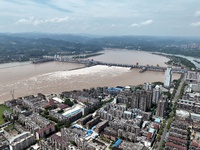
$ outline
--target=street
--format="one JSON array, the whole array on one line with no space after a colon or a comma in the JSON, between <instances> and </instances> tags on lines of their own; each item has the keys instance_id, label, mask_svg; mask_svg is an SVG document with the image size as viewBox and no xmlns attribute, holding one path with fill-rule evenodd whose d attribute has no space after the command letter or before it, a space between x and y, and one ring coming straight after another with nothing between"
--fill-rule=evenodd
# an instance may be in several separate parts
<instances>
[{"instance_id":1,"label":"street","mask_svg":"<svg viewBox=\"0 0 200 150\"><path fill-rule=\"evenodd\" d=\"M174 105L174 104L178 99L178 97L180 93L182 87L185 80L185 76L184 74L183 78L182 78L178 88L172 101L173 103L173 107ZM161 137L161 138L160 142L157 143L158 147L157 146L157 150L159 150L160 147L162 142L165 138L167 133L167 126L169 119L166 121L165 129L164 127L163 133ZM169 114L171 115L173 111Z\"/></svg>"}]
</instances>

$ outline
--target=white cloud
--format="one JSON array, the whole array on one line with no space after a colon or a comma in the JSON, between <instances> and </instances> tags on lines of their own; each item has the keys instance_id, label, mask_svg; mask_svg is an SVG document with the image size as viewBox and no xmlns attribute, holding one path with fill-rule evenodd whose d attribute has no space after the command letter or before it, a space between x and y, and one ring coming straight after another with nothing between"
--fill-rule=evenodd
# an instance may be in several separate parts
<instances>
[{"instance_id":1,"label":"white cloud","mask_svg":"<svg viewBox=\"0 0 200 150\"><path fill-rule=\"evenodd\" d=\"M37 26L41 24L48 23L59 23L67 21L69 18L67 17L61 18L57 18L43 19L37 19L33 17L29 17L31 18L23 18L18 20L15 24L18 24L16 25L21 24L27 24L35 26Z\"/></svg>"},{"instance_id":2,"label":"white cloud","mask_svg":"<svg viewBox=\"0 0 200 150\"><path fill-rule=\"evenodd\" d=\"M138 27L145 26L149 25L153 23L153 20L147 20L139 23L135 23L131 24L131 27Z\"/></svg>"},{"instance_id":3,"label":"white cloud","mask_svg":"<svg viewBox=\"0 0 200 150\"><path fill-rule=\"evenodd\" d=\"M199 22L191 23L191 26L197 27L200 26L200 20Z\"/></svg>"},{"instance_id":4,"label":"white cloud","mask_svg":"<svg viewBox=\"0 0 200 150\"><path fill-rule=\"evenodd\" d=\"M131 24L132 27L140 27L140 25L136 23Z\"/></svg>"},{"instance_id":5,"label":"white cloud","mask_svg":"<svg viewBox=\"0 0 200 150\"><path fill-rule=\"evenodd\" d=\"M196 17L200 17L200 11L196 11L194 15Z\"/></svg>"},{"instance_id":6,"label":"white cloud","mask_svg":"<svg viewBox=\"0 0 200 150\"><path fill-rule=\"evenodd\" d=\"M153 22L153 20L146 20L146 21L139 23L144 26L147 25L154 23Z\"/></svg>"}]
</instances>

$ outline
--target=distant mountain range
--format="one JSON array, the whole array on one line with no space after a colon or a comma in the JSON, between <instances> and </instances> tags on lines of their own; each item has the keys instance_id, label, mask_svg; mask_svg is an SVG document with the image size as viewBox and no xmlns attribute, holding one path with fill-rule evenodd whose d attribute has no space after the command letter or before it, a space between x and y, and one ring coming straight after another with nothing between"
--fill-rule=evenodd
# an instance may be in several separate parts
<instances>
[{"instance_id":1,"label":"distant mountain range","mask_svg":"<svg viewBox=\"0 0 200 150\"><path fill-rule=\"evenodd\" d=\"M200 57L200 38L196 38L170 37L165 37L143 36L108 36L104 37L102 36L82 35L60 34L31 33L17 33L13 34L7 33L0 33L0 62L21 61L29 60L31 58L36 58L40 57L44 55L53 55L57 54L62 55L81 54L86 53L94 53L103 50L103 48L111 48L132 49L146 51L153 51L166 53L187 55L188 56Z\"/></svg>"}]
</instances>

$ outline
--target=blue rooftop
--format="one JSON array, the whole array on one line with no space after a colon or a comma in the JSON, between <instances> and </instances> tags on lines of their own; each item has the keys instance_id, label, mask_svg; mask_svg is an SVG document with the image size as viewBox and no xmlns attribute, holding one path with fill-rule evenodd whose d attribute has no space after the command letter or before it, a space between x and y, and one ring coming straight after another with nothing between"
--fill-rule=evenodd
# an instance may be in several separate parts
<instances>
[{"instance_id":1,"label":"blue rooftop","mask_svg":"<svg viewBox=\"0 0 200 150\"><path fill-rule=\"evenodd\" d=\"M122 141L121 139L118 139L113 146L114 147L116 147L120 145Z\"/></svg>"},{"instance_id":2,"label":"blue rooftop","mask_svg":"<svg viewBox=\"0 0 200 150\"><path fill-rule=\"evenodd\" d=\"M154 133L155 129L151 128L150 127L149 132Z\"/></svg>"},{"instance_id":3,"label":"blue rooftop","mask_svg":"<svg viewBox=\"0 0 200 150\"><path fill-rule=\"evenodd\" d=\"M80 112L82 110L80 109L77 110L72 112L64 116L67 117L68 117L75 114Z\"/></svg>"},{"instance_id":4,"label":"blue rooftop","mask_svg":"<svg viewBox=\"0 0 200 150\"><path fill-rule=\"evenodd\" d=\"M154 122L160 123L162 121L158 118L156 118Z\"/></svg>"}]
</instances>

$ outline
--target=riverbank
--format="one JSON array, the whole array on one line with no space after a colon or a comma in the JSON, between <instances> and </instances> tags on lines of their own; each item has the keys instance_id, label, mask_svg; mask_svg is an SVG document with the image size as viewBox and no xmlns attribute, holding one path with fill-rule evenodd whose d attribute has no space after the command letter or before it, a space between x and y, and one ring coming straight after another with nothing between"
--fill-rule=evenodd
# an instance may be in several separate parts
<instances>
[{"instance_id":1,"label":"riverbank","mask_svg":"<svg viewBox=\"0 0 200 150\"><path fill-rule=\"evenodd\" d=\"M193 63L189 60L185 58L179 56L169 55L171 54L156 53L151 53L157 55L164 56L170 59L167 63L166 61L166 64L169 65L180 67L184 67L190 69L196 69L196 67L194 63Z\"/></svg>"}]
</instances>

